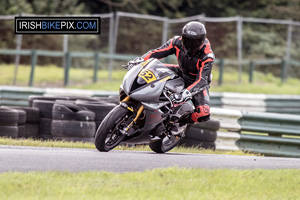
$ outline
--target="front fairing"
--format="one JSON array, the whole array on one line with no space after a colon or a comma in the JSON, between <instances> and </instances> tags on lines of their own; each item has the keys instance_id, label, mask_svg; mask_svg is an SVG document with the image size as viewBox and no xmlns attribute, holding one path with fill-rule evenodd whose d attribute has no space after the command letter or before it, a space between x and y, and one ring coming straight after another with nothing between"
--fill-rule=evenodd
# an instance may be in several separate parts
<instances>
[{"instance_id":1,"label":"front fairing","mask_svg":"<svg viewBox=\"0 0 300 200\"><path fill-rule=\"evenodd\" d=\"M123 83L122 86L124 90L124 91L128 96L131 90L132 86L132 85L134 82L134 81L140 72L143 68L139 65L136 65L127 72L123 79Z\"/></svg>"},{"instance_id":2,"label":"front fairing","mask_svg":"<svg viewBox=\"0 0 300 200\"><path fill-rule=\"evenodd\" d=\"M134 67L126 74L124 78L123 83L124 92L132 98L142 102L159 102L159 97L161 94L165 84L168 79L172 79L176 76L175 72L166 67L163 63L156 59L150 59Z\"/></svg>"}]
</instances>

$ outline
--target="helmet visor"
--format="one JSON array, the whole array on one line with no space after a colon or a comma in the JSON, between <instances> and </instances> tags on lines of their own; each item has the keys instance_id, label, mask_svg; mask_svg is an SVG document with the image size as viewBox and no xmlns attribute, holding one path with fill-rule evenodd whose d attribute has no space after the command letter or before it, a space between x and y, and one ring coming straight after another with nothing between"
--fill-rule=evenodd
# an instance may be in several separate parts
<instances>
[{"instance_id":1,"label":"helmet visor","mask_svg":"<svg viewBox=\"0 0 300 200\"><path fill-rule=\"evenodd\" d=\"M182 43L188 52L192 52L195 51L203 44L205 37L204 37L200 39L195 39L189 38L185 36L182 36Z\"/></svg>"}]
</instances>

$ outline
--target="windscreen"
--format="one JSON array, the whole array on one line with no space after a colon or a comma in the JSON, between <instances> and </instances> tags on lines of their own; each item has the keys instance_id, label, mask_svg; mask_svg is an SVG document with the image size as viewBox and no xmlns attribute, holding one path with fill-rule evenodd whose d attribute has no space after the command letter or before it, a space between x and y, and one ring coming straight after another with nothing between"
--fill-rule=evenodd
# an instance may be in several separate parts
<instances>
[{"instance_id":1,"label":"windscreen","mask_svg":"<svg viewBox=\"0 0 300 200\"><path fill-rule=\"evenodd\" d=\"M156 59L150 59L141 64L141 66L145 68L139 73L137 82L140 84L143 84L152 82L159 79L162 79L169 76L174 76L175 74L175 72L170 69L163 63Z\"/></svg>"}]
</instances>

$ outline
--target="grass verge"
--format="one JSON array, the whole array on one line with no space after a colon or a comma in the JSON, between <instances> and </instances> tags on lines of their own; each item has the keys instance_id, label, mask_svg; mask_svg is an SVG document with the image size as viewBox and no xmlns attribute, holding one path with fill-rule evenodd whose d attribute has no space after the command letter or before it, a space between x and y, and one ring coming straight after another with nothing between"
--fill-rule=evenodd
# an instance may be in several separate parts
<instances>
[{"instance_id":1,"label":"grass verge","mask_svg":"<svg viewBox=\"0 0 300 200\"><path fill-rule=\"evenodd\" d=\"M239 170L219 169L215 170L193 169L188 169L173 167L173 168L149 170L144 172L123 173L97 172L84 172L80 173L60 172L32 172L26 173L12 172L0 174L0 193L1 199L26 200L45 199L43 200L54 199L56 200L65 199L149 199L211 199L215 200L220 199L224 200L241 199L257 199L261 200L278 199L299 199L300 193L299 170Z\"/></svg>"},{"instance_id":2,"label":"grass verge","mask_svg":"<svg viewBox=\"0 0 300 200\"><path fill-rule=\"evenodd\" d=\"M18 139L4 138L0 138L0 145L5 145L26 146L47 147L52 147L73 148L80 148L95 149L95 147L93 143L74 142L60 141L45 140L25 139ZM188 147L190 148L184 147L175 147L174 149L169 152L187 153L191 153L212 154L237 155L250 155L248 156L261 155L252 153L240 151L223 151L219 150L203 149ZM139 145L131 147L122 145L118 145L114 150L122 150L143 151L152 151L149 147L148 145Z\"/></svg>"},{"instance_id":3,"label":"grass verge","mask_svg":"<svg viewBox=\"0 0 300 200\"><path fill-rule=\"evenodd\" d=\"M295 87L295 85L300 85L300 80L295 78L289 78L287 82L281 83L280 77L276 77L269 73L267 74L259 72L254 72L254 80L251 85L248 81L249 78L247 73L242 73L242 82L238 83L238 73L236 69L227 67L223 76L223 85L218 87L218 82L219 72L217 68L213 68L212 72L214 76L210 91L215 92L228 92L251 93L276 94L300 94L300 87ZM108 79L109 75L108 70L102 70L98 71L98 83L92 83L93 77L93 69L71 68L70 71L69 81L70 81L69 87L73 88L97 90L101 90L118 91L120 85L124 76L127 71L123 69L113 70L111 81ZM52 65L46 66L37 66L35 71L34 82L34 86L41 87L63 87L63 76L64 72L62 68ZM14 65L0 64L0 85L11 85L12 83L14 72ZM17 85L24 86L28 85L30 73L30 66L20 65L17 80Z\"/></svg>"}]
</instances>

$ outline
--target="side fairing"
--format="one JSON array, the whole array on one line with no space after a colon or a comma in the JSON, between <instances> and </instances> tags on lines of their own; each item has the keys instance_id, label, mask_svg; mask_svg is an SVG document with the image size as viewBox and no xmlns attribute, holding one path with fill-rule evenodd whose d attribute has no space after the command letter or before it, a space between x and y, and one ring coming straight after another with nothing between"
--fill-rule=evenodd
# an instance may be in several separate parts
<instances>
[{"instance_id":1,"label":"side fairing","mask_svg":"<svg viewBox=\"0 0 300 200\"><path fill-rule=\"evenodd\" d=\"M159 98L162 93L166 81L158 80L160 81L157 81L147 85L147 86L136 91L131 94L130 93L130 97L136 100L143 102L149 102L156 103L160 102L159 99Z\"/></svg>"}]
</instances>

